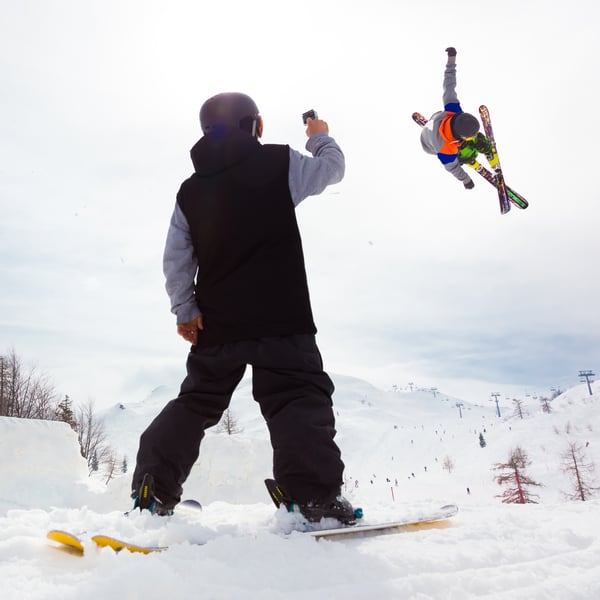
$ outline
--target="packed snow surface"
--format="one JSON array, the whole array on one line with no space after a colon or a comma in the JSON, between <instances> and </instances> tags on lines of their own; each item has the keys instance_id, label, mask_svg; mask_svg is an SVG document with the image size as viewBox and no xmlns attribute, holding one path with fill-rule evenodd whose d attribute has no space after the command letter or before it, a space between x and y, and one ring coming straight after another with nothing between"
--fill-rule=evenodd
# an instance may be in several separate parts
<instances>
[{"instance_id":1,"label":"packed snow surface","mask_svg":"<svg viewBox=\"0 0 600 600\"><path fill-rule=\"evenodd\" d=\"M129 497L130 471L105 484L103 474L88 475L86 462L80 457L75 433L62 423L0 418L0 574L2 600L103 598L262 599L267 597L325 599L403 598L418 599L591 599L600 597L600 495L584 502L570 500L574 483L562 465L569 442L580 445L586 464L599 464L600 452L598 383L590 396L585 385L572 388L551 402L552 413L542 412L539 398L527 398L524 419L514 416L510 398L500 402L501 417L492 401L476 406L428 389L382 391L361 380L334 375L338 438L346 465L345 495L365 512L365 523L422 515L443 504L454 503L461 509L448 527L341 541L319 541L292 529L297 524L292 515L274 509L261 482L270 475L271 447L247 380L234 395L231 410L240 431L232 435L211 431L204 440L201 457L184 488L184 496L203 501L203 512L163 518L138 513L122 516L131 505ZM132 469L139 434L177 389L167 387L156 390L142 402L115 406L103 415L110 442ZM526 473L543 486L530 489L539 496L537 504L502 504L494 464L506 462L511 448L522 446L531 461ZM169 546L163 553L144 555L95 548L89 537L100 532L141 544ZM86 548L83 556L72 555L45 537L49 529L62 529L79 534ZM598 472L585 475L591 487L598 487ZM479 446L481 433L487 446Z\"/></svg>"}]
</instances>

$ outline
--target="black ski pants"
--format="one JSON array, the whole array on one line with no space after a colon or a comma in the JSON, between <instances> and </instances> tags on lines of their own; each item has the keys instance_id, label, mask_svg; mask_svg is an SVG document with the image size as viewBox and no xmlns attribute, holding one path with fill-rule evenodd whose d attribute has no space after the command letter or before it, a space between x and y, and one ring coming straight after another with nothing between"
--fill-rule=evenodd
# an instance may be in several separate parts
<instances>
[{"instance_id":1,"label":"black ski pants","mask_svg":"<svg viewBox=\"0 0 600 600\"><path fill-rule=\"evenodd\" d=\"M323 370L322 360L313 335L292 335L231 343L204 348L193 346L187 360L187 376L184 380L178 397L168 403L141 436L132 486L135 496L145 472L152 474L155 480L157 497L167 506L175 505L181 498L182 486L199 455L200 444L206 429L217 424L230 402L232 394L242 378L248 364L252 366L253 395L267 424L273 449L273 476L287 493L300 504L310 500L328 500L340 493L344 467L339 449L334 440L336 432L331 398L334 390L333 382Z\"/></svg>"}]
</instances>

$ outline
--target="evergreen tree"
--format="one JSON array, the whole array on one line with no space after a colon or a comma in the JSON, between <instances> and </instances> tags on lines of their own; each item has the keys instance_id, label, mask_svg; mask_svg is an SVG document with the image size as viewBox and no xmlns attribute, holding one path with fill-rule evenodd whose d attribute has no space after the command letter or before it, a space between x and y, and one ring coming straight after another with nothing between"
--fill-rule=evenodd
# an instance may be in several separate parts
<instances>
[{"instance_id":1,"label":"evergreen tree","mask_svg":"<svg viewBox=\"0 0 600 600\"><path fill-rule=\"evenodd\" d=\"M76 426L74 413L72 407L72 402L69 396L65 395L64 399L57 405L56 410L56 416L57 420L67 423L71 426L72 429L76 430Z\"/></svg>"},{"instance_id":2,"label":"evergreen tree","mask_svg":"<svg viewBox=\"0 0 600 600\"><path fill-rule=\"evenodd\" d=\"M479 435L479 444L481 448L487 447L486 446L487 444L482 432Z\"/></svg>"},{"instance_id":3,"label":"evergreen tree","mask_svg":"<svg viewBox=\"0 0 600 600\"><path fill-rule=\"evenodd\" d=\"M95 452L94 450L92 457L91 458L90 465L91 471L96 472L98 471L99 467L99 463L96 450Z\"/></svg>"},{"instance_id":4,"label":"evergreen tree","mask_svg":"<svg viewBox=\"0 0 600 600\"><path fill-rule=\"evenodd\" d=\"M123 458L121 469L122 473L127 473L128 467L127 458L125 455Z\"/></svg>"}]
</instances>

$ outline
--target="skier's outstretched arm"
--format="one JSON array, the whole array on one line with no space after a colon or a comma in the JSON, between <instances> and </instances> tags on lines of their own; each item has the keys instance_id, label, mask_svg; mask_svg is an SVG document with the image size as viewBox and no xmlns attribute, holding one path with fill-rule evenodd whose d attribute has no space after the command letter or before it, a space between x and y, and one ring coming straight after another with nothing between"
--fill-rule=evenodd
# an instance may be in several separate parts
<instances>
[{"instance_id":1,"label":"skier's outstretched arm","mask_svg":"<svg viewBox=\"0 0 600 600\"><path fill-rule=\"evenodd\" d=\"M468 173L464 171L457 159L451 162L443 165L445 168L460 181L461 181L466 189L472 189L474 186L474 184Z\"/></svg>"},{"instance_id":2,"label":"skier's outstretched arm","mask_svg":"<svg viewBox=\"0 0 600 600\"><path fill-rule=\"evenodd\" d=\"M305 147L314 155L309 157L290 148L289 187L293 202L296 207L306 197L320 194L328 185L335 184L342 180L345 170L345 159L341 148L329 134L328 124L324 120L308 118L306 134L309 138Z\"/></svg>"},{"instance_id":3,"label":"skier's outstretched arm","mask_svg":"<svg viewBox=\"0 0 600 600\"><path fill-rule=\"evenodd\" d=\"M462 112L456 91L456 53L456 48L450 47L446 49L447 57L447 62L444 73L443 92L443 102L445 111L454 112Z\"/></svg>"}]
</instances>

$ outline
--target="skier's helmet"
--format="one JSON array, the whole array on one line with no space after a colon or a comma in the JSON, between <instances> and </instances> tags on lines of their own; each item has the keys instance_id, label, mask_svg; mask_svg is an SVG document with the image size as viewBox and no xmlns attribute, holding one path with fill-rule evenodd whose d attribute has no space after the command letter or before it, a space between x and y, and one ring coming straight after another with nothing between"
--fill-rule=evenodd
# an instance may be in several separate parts
<instances>
[{"instance_id":1,"label":"skier's helmet","mask_svg":"<svg viewBox=\"0 0 600 600\"><path fill-rule=\"evenodd\" d=\"M223 137L228 131L240 129L252 135L260 137L262 122L259 116L259 109L251 97L241 93L221 93L206 100L200 109L200 122L203 133L212 137Z\"/></svg>"},{"instance_id":2,"label":"skier's helmet","mask_svg":"<svg viewBox=\"0 0 600 600\"><path fill-rule=\"evenodd\" d=\"M460 112L453 116L450 123L452 132L456 139L463 138L469 138L475 136L479 131L480 127L479 122L476 117L468 113Z\"/></svg>"}]
</instances>

